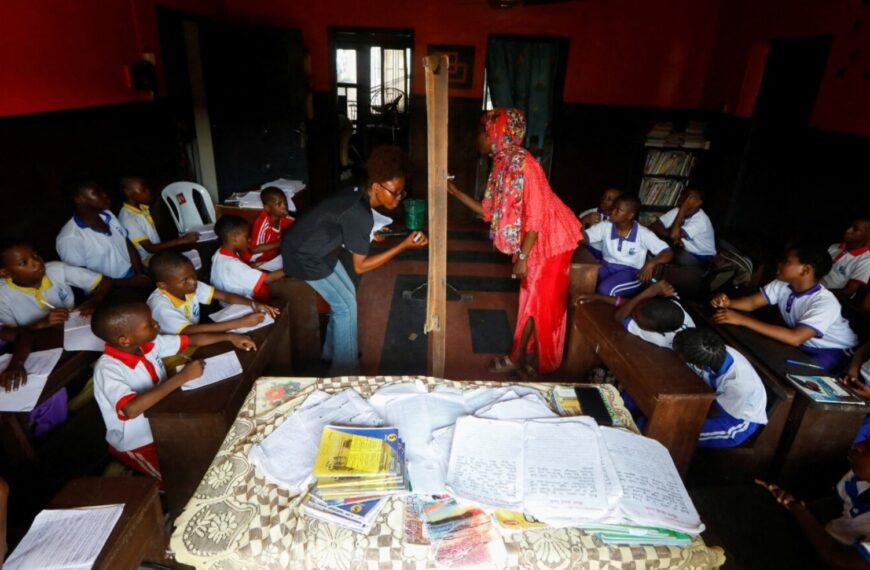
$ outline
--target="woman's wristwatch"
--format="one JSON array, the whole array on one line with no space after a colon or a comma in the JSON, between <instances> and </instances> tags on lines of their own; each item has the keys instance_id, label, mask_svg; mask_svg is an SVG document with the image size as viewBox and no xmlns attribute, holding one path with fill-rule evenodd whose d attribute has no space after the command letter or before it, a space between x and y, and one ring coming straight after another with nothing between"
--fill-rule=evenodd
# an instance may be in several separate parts
<instances>
[{"instance_id":1,"label":"woman's wristwatch","mask_svg":"<svg viewBox=\"0 0 870 570\"><path fill-rule=\"evenodd\" d=\"M527 260L528 256L528 254L524 253L521 250L517 255L518 260L523 261Z\"/></svg>"}]
</instances>

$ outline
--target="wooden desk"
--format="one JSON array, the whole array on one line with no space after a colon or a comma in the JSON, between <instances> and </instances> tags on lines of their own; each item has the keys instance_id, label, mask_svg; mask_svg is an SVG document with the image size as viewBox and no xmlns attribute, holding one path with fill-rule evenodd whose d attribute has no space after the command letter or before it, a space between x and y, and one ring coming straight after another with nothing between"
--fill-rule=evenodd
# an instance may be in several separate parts
<instances>
[{"instance_id":1,"label":"wooden desk","mask_svg":"<svg viewBox=\"0 0 870 570\"><path fill-rule=\"evenodd\" d=\"M94 570L136 570L142 561L164 562L166 549L168 541L163 523L163 515L158 496L157 481L147 477L120 477L116 478L86 478L71 480L49 505L48 509L66 509L117 504L124 504L124 510L96 561Z\"/></svg>"},{"instance_id":2,"label":"wooden desk","mask_svg":"<svg viewBox=\"0 0 870 570\"><path fill-rule=\"evenodd\" d=\"M213 385L190 391L177 390L146 412L155 441L167 499L171 512L177 515L190 497L212 461L255 379L260 376L276 351L290 349L286 346L279 346L281 329L289 327L290 311L282 306L282 312L275 324L252 331L250 335L258 345L258 351L237 351L244 373ZM228 342L199 348L195 356L205 358L233 349Z\"/></svg>"},{"instance_id":3,"label":"wooden desk","mask_svg":"<svg viewBox=\"0 0 870 570\"><path fill-rule=\"evenodd\" d=\"M686 475L703 423L716 394L671 351L651 344L627 332L613 317L615 307L602 303L588 303L575 307L571 327L571 343L568 348L571 358L582 376L600 359L611 370L648 419L644 435L657 440L668 448L680 473ZM573 381L581 381L581 376L572 378Z\"/></svg>"},{"instance_id":4,"label":"wooden desk","mask_svg":"<svg viewBox=\"0 0 870 570\"><path fill-rule=\"evenodd\" d=\"M774 462L774 479L799 496L808 496L826 490L837 481L848 468L846 456L864 418L870 411L868 406L833 404L822 404L814 401L799 390L795 389L796 395L781 438ZM714 309L707 304L694 309L707 323L721 334L727 343L739 348L761 374L774 375L784 384L791 385L786 377L787 373L814 375L821 371L787 364L786 359L810 362L810 357L795 347L787 345L743 327L717 324L712 319Z\"/></svg>"}]
</instances>

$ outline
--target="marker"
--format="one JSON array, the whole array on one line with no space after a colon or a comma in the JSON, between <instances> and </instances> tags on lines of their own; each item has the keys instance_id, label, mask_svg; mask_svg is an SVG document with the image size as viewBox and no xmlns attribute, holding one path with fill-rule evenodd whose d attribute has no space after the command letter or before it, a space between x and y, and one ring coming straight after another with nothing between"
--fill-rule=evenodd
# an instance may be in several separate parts
<instances>
[{"instance_id":1,"label":"marker","mask_svg":"<svg viewBox=\"0 0 870 570\"><path fill-rule=\"evenodd\" d=\"M418 243L421 239L422 237L422 233L419 232L415 234L414 238L412 238L412 240L414 243Z\"/></svg>"},{"instance_id":2,"label":"marker","mask_svg":"<svg viewBox=\"0 0 870 570\"><path fill-rule=\"evenodd\" d=\"M785 361L788 364L808 367L820 370L825 370L825 368L821 366L811 363L804 362L787 358Z\"/></svg>"}]
</instances>

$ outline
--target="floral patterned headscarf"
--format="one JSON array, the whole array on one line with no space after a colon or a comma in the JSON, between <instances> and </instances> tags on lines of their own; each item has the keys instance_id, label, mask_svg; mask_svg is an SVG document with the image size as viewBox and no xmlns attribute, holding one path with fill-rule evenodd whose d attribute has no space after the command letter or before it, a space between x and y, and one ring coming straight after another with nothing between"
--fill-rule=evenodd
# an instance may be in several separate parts
<instances>
[{"instance_id":1,"label":"floral patterned headscarf","mask_svg":"<svg viewBox=\"0 0 870 570\"><path fill-rule=\"evenodd\" d=\"M485 195L482 204L486 218L491 220L490 236L496 248L505 254L514 254L520 251L522 236L522 207L524 183L524 169L527 152L522 145L526 131L526 121L522 111L514 108L498 108L484 115L482 121L489 139L495 143L492 168L487 183Z\"/></svg>"}]
</instances>

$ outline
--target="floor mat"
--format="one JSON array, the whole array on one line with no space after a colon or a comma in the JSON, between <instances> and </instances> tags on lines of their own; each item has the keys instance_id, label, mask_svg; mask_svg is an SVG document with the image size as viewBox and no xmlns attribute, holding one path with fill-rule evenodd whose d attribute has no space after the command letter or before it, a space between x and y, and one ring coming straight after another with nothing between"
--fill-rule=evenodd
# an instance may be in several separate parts
<instances>
[{"instance_id":1,"label":"floor mat","mask_svg":"<svg viewBox=\"0 0 870 570\"><path fill-rule=\"evenodd\" d=\"M473 353L507 354L510 350L512 345L512 336L507 311L499 309L469 309L468 311Z\"/></svg>"}]
</instances>

